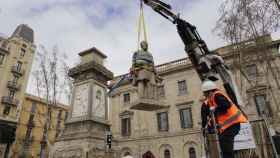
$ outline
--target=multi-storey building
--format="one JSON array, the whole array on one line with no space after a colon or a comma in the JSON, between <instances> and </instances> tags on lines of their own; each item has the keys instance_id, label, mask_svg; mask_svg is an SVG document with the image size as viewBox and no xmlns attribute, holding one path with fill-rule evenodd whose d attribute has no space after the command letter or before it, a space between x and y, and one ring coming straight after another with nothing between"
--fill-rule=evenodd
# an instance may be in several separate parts
<instances>
[{"instance_id":1,"label":"multi-storey building","mask_svg":"<svg viewBox=\"0 0 280 158\"><path fill-rule=\"evenodd\" d=\"M159 95L170 107L152 112L136 111L130 110L130 103L137 99L137 95L136 88L131 86L128 81L121 85L110 99L110 119L112 126L113 137L119 148L122 156L131 155L135 158L145 158L149 157L166 158L196 158L204 156L203 139L201 132L201 123L200 113L201 103L198 101L201 96L201 82L192 65L188 58L184 58L157 66L156 68L159 75L164 79L162 84L159 88ZM265 36L258 40L252 40L241 43L237 45L232 45L220 48L215 51L224 57L225 61L229 66L235 77L244 102L242 109L247 113L252 124L257 149L254 154L261 158L267 158L271 157L271 144L267 138L266 129L262 120L264 113L268 114L268 122L272 125L274 130L280 132L280 125L279 121L280 113L279 109L280 101L278 96L280 96L277 80L280 81L280 57L279 50L280 40L273 41L270 36ZM114 78L115 82L122 76Z\"/></svg>"},{"instance_id":2,"label":"multi-storey building","mask_svg":"<svg viewBox=\"0 0 280 158\"><path fill-rule=\"evenodd\" d=\"M32 29L28 26L24 24L20 24L16 29L10 37L0 37L0 157L7 157L10 147L13 142L15 138L15 134L18 117L18 111L20 110L24 96L31 67L35 50L34 39L34 33Z\"/></svg>"},{"instance_id":3,"label":"multi-storey building","mask_svg":"<svg viewBox=\"0 0 280 158\"><path fill-rule=\"evenodd\" d=\"M41 149L41 144L47 144L47 149L53 145L55 140L62 132L64 128L64 123L68 115L69 108L70 107L62 104L50 105L49 106L51 113L50 123L50 127L48 130L48 142L44 142L43 135L45 129L47 112L47 102L43 99L29 94L25 94L18 122L16 133L16 139L14 144L11 150L10 156L13 158L22 157L40 157Z\"/></svg>"}]
</instances>

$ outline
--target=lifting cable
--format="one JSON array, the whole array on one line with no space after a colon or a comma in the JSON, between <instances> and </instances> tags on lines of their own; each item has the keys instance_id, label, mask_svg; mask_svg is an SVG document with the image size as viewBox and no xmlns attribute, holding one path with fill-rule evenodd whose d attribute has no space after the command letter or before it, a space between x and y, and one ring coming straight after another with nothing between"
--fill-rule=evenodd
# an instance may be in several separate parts
<instances>
[{"instance_id":1,"label":"lifting cable","mask_svg":"<svg viewBox=\"0 0 280 158\"><path fill-rule=\"evenodd\" d=\"M146 27L145 22L144 15L143 4L143 0L140 0L140 13L138 23L138 33L137 50L140 50L140 44L142 29L143 31L144 41L148 42L147 37Z\"/></svg>"}]
</instances>

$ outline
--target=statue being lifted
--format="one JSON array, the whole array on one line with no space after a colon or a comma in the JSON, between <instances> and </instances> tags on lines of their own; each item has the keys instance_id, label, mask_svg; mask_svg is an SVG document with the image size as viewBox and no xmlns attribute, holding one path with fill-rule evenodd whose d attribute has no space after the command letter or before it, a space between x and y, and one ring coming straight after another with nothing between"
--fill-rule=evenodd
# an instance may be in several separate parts
<instances>
[{"instance_id":1,"label":"statue being lifted","mask_svg":"<svg viewBox=\"0 0 280 158\"><path fill-rule=\"evenodd\" d=\"M133 54L131 73L132 75L132 84L137 87L138 94L140 99L142 98L147 99L157 99L157 84L160 80L156 73L154 62L152 54L148 51L148 44L145 40L140 43L141 49L137 51Z\"/></svg>"}]
</instances>

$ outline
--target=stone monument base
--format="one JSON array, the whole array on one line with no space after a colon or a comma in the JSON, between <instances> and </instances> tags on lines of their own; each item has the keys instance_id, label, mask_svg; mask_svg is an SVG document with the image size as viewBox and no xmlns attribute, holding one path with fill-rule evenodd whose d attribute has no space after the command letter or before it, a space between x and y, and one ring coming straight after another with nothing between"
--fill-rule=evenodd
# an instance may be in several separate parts
<instances>
[{"instance_id":1,"label":"stone monument base","mask_svg":"<svg viewBox=\"0 0 280 158\"><path fill-rule=\"evenodd\" d=\"M55 143L50 152L49 158L118 158L118 152L114 148L109 150L106 146L105 139L105 131L109 131L109 123L101 122L93 120L82 120L80 121L70 121L66 122L66 127L61 136L58 137Z\"/></svg>"},{"instance_id":2,"label":"stone monument base","mask_svg":"<svg viewBox=\"0 0 280 158\"><path fill-rule=\"evenodd\" d=\"M150 111L154 111L170 107L168 106L162 101L155 99L151 99L141 98L139 99L134 102L130 104L130 109L135 110Z\"/></svg>"}]
</instances>

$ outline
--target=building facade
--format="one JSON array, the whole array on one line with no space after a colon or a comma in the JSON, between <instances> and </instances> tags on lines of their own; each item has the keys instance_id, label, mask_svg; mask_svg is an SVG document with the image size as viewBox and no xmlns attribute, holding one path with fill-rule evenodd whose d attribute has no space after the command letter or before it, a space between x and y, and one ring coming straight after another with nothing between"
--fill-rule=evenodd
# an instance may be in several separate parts
<instances>
[{"instance_id":1,"label":"building facade","mask_svg":"<svg viewBox=\"0 0 280 158\"><path fill-rule=\"evenodd\" d=\"M24 24L20 24L16 29L13 34L9 37L0 37L0 101L1 99L0 106L0 157L7 157L10 147L13 142L15 138L15 133L18 120L18 115L22 105L24 98L25 91L26 89L35 50L34 39L34 33L32 29L28 26Z\"/></svg>"},{"instance_id":2,"label":"building facade","mask_svg":"<svg viewBox=\"0 0 280 158\"><path fill-rule=\"evenodd\" d=\"M11 150L10 157L15 158L22 157L26 157L30 158L34 157L35 158L40 157L41 148L41 144L44 143L43 136L44 128L46 124L47 108L48 108L45 100L43 99L29 94L25 94L17 126L16 135L16 139L14 144ZM48 131L48 135L47 150L52 147L56 138L61 134L64 129L64 123L68 115L69 108L70 107L62 104L58 104L56 105L49 105L51 113L51 119L50 127Z\"/></svg>"},{"instance_id":3,"label":"building facade","mask_svg":"<svg viewBox=\"0 0 280 158\"><path fill-rule=\"evenodd\" d=\"M110 118L113 137L117 144L122 156L130 155L136 158L145 158L152 155L158 158L199 158L204 156L203 137L201 133L201 123L200 112L201 104L198 99L202 96L201 89L201 82L190 62L189 58L184 58L157 66L156 68L159 75L163 78L163 82L160 86L158 92L162 99L170 107L163 109L151 112L138 111L130 110L130 103L137 99L137 92L136 88L131 86L128 81L118 88L110 99ZM265 36L258 40L245 41L237 45L232 45L220 48L214 51L224 57L225 61L231 69L236 80L244 102L242 108L248 116L252 124L257 148L253 152L256 157L263 158L267 158L271 157L271 144L268 139L265 127L263 123L264 113L269 123L276 133L280 131L280 113L279 104L280 100L276 96L280 96L277 80L280 81L280 59L279 48L280 40L273 41L270 36ZM113 82L118 80L121 76L115 78Z\"/></svg>"}]
</instances>

